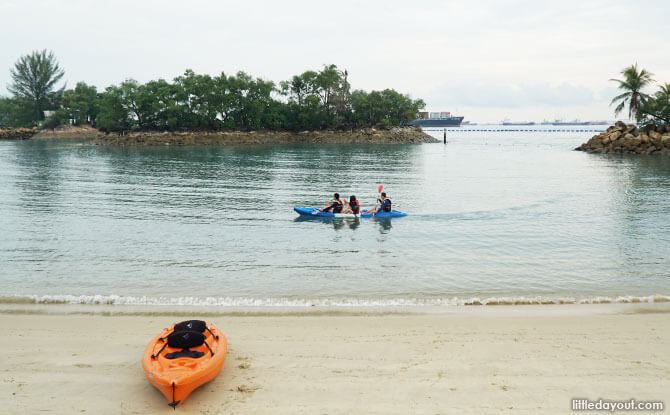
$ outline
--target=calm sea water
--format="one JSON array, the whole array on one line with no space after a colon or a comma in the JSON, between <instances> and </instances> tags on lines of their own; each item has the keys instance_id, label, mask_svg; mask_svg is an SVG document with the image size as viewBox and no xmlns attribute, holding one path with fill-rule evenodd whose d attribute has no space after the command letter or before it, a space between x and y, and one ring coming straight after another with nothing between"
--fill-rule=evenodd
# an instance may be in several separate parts
<instances>
[{"instance_id":1,"label":"calm sea water","mask_svg":"<svg viewBox=\"0 0 670 415\"><path fill-rule=\"evenodd\" d=\"M193 148L109 148L69 141L0 142L0 296L6 301L110 302L120 304L298 305L321 304L455 304L480 302L549 301L655 300L670 299L670 158L659 156L593 155L571 151L593 132L514 132L448 131L448 144L350 146L248 146ZM365 207L373 205L380 183L392 199L395 208L408 213L408 217L389 220L352 219L324 220L297 217L293 206L323 206L335 190L347 198L354 193Z\"/></svg>"}]
</instances>

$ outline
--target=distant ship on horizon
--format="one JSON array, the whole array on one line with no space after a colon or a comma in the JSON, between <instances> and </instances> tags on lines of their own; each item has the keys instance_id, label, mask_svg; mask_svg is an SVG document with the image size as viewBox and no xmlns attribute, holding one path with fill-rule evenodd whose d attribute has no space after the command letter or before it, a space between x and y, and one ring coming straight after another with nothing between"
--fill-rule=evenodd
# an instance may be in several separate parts
<instances>
[{"instance_id":1,"label":"distant ship on horizon","mask_svg":"<svg viewBox=\"0 0 670 415\"><path fill-rule=\"evenodd\" d=\"M460 116L452 116L450 112L419 112L418 118L408 124L412 126L433 127L460 127L464 117Z\"/></svg>"},{"instance_id":2,"label":"distant ship on horizon","mask_svg":"<svg viewBox=\"0 0 670 415\"><path fill-rule=\"evenodd\" d=\"M549 121L545 120L540 124L542 125L565 126L574 126L595 125L605 125L608 123L604 121L583 121L576 119L572 121L565 121L557 119L553 121Z\"/></svg>"},{"instance_id":3,"label":"distant ship on horizon","mask_svg":"<svg viewBox=\"0 0 670 415\"><path fill-rule=\"evenodd\" d=\"M513 122L509 120L505 119L507 120L502 121L502 125L507 126L528 126L535 125L536 123L532 121L528 122L527 121L519 122Z\"/></svg>"}]
</instances>

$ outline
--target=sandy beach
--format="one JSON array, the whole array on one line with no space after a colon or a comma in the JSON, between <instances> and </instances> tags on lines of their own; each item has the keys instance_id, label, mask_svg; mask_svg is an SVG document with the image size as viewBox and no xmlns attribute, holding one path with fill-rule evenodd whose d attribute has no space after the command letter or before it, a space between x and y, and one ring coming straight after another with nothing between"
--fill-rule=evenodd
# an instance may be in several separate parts
<instances>
[{"instance_id":1,"label":"sandy beach","mask_svg":"<svg viewBox=\"0 0 670 415\"><path fill-rule=\"evenodd\" d=\"M151 337L174 321L201 316L217 325L228 337L229 350L222 373L212 382L198 389L176 411L182 414L231 414L334 414L357 413L399 414L496 413L547 414L571 413L571 398L626 400L667 400L670 387L670 304L609 304L596 305L461 307L421 310L315 310L308 313L289 310L239 310L225 313L220 310L181 310L174 313L162 308L49 305L4 305L0 310L0 326L5 338L0 344L0 395L4 396L3 414L45 413L64 414L173 413L163 396L146 381L140 366L141 353Z\"/></svg>"}]
</instances>

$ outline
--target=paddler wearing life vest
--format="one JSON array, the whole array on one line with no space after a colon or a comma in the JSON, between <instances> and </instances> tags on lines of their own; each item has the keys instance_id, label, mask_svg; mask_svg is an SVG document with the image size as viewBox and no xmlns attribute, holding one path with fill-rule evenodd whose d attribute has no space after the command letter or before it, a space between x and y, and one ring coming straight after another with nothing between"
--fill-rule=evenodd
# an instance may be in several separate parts
<instances>
[{"instance_id":1,"label":"paddler wearing life vest","mask_svg":"<svg viewBox=\"0 0 670 415\"><path fill-rule=\"evenodd\" d=\"M387 212L391 212L392 208L391 203L391 201L387 196L385 192L382 192L377 200L379 207L376 206L368 211L370 213Z\"/></svg>"},{"instance_id":2,"label":"paddler wearing life vest","mask_svg":"<svg viewBox=\"0 0 670 415\"><path fill-rule=\"evenodd\" d=\"M333 198L333 199L328 205L318 211L322 212L341 213L343 208L343 204L342 201L340 201L339 197L339 193L334 193Z\"/></svg>"},{"instance_id":3,"label":"paddler wearing life vest","mask_svg":"<svg viewBox=\"0 0 670 415\"><path fill-rule=\"evenodd\" d=\"M357 200L355 195L351 195L349 199L348 205L343 211L343 213L354 214L359 214L360 210L360 204Z\"/></svg>"}]
</instances>

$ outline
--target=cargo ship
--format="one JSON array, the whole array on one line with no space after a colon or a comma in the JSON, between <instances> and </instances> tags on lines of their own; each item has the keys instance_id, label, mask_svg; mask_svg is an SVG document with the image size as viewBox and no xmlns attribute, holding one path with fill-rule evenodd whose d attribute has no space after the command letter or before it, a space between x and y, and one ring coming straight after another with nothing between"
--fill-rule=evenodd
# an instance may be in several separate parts
<instances>
[{"instance_id":1,"label":"cargo ship","mask_svg":"<svg viewBox=\"0 0 670 415\"><path fill-rule=\"evenodd\" d=\"M534 122L514 122L506 120L505 119L502 123L503 126L531 126L537 124Z\"/></svg>"},{"instance_id":2,"label":"cargo ship","mask_svg":"<svg viewBox=\"0 0 670 415\"><path fill-rule=\"evenodd\" d=\"M413 126L430 127L460 127L464 117L460 116L452 116L450 112L420 112L417 117L418 118L409 123Z\"/></svg>"}]
</instances>

